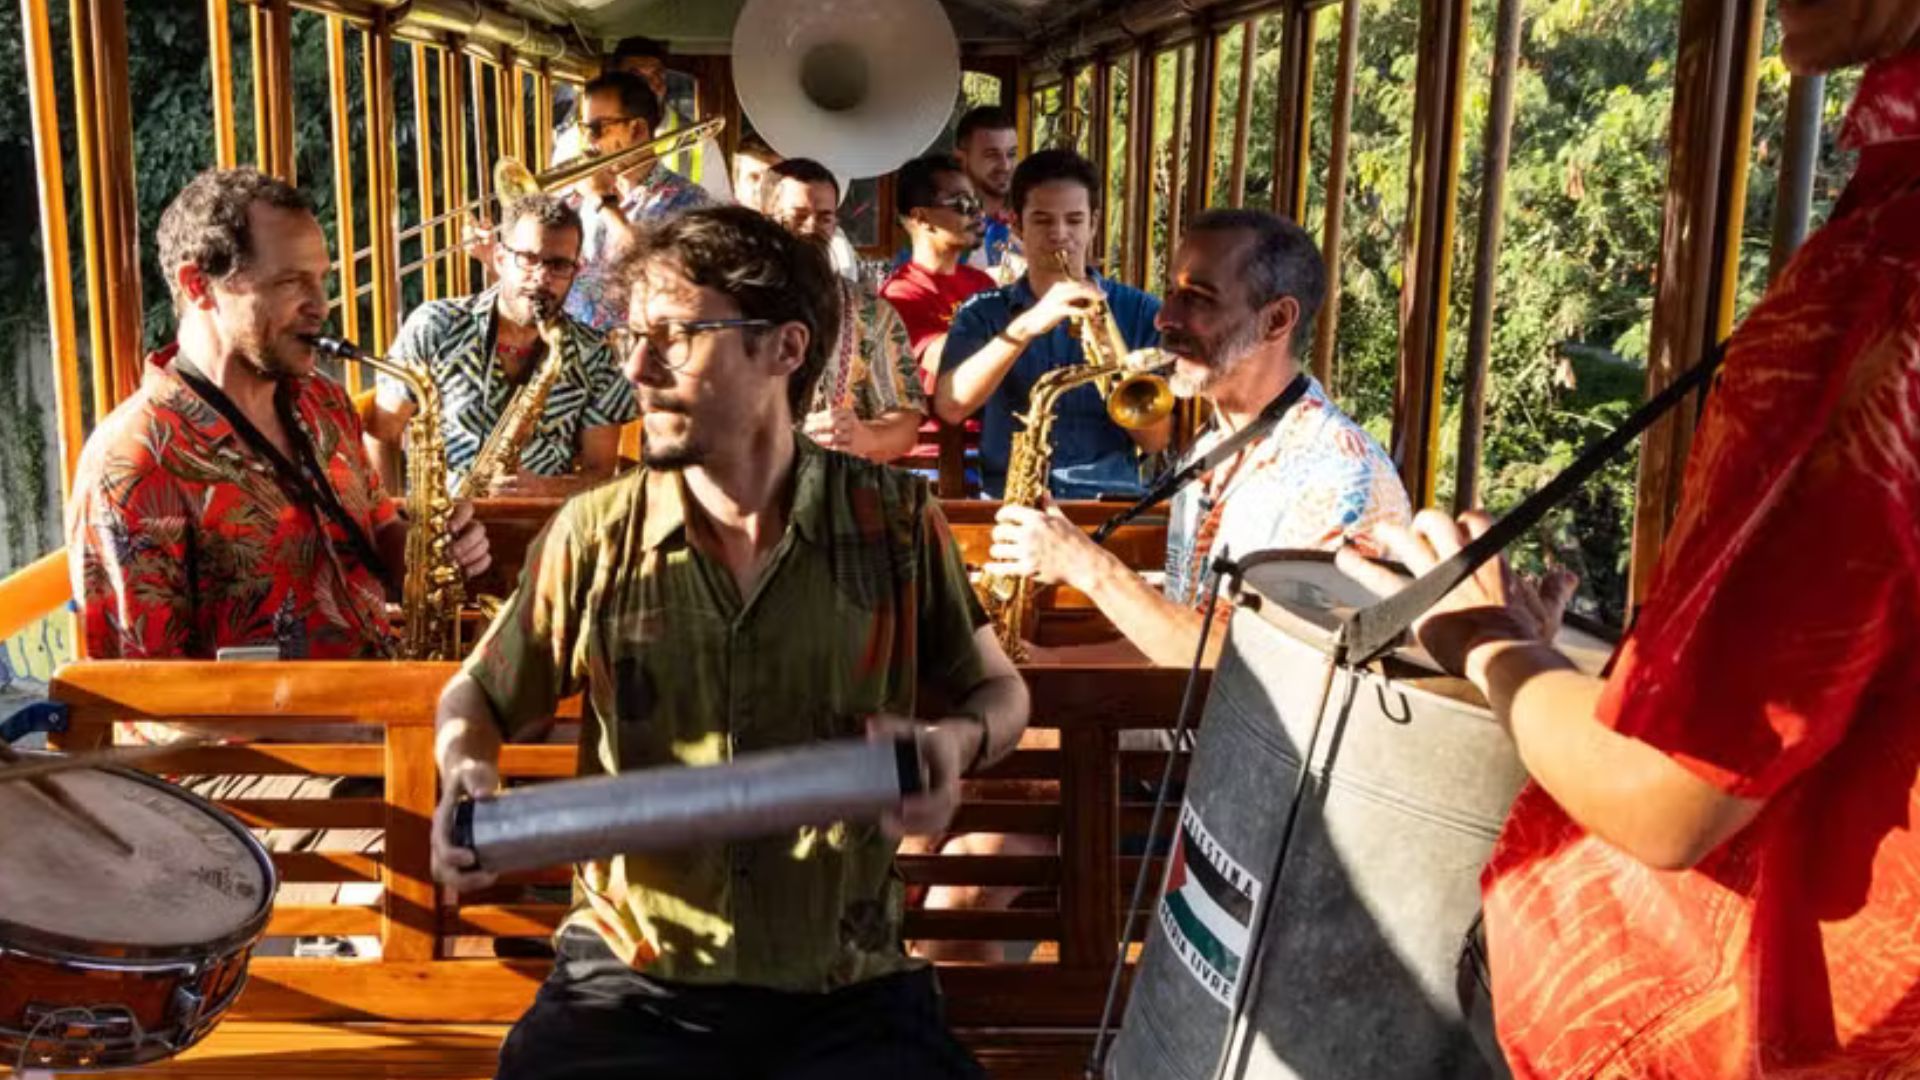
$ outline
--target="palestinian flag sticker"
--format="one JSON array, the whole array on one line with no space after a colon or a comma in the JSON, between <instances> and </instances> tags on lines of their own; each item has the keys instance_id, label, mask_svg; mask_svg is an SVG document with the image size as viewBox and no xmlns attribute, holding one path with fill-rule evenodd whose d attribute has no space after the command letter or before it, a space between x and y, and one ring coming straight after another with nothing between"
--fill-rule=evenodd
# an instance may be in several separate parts
<instances>
[{"instance_id":1,"label":"palestinian flag sticker","mask_svg":"<svg viewBox=\"0 0 1920 1080\"><path fill-rule=\"evenodd\" d=\"M1233 860L1209 833L1191 806L1183 806L1179 831L1159 912L1159 924L1188 972L1222 1005L1230 1007L1245 959L1251 923L1263 885Z\"/></svg>"}]
</instances>

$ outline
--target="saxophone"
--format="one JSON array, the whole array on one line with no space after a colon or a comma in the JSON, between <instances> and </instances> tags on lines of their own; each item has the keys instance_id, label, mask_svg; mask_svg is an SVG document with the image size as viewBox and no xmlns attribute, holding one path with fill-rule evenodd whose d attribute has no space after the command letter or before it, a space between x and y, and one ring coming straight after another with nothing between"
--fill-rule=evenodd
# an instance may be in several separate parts
<instances>
[{"instance_id":1,"label":"saxophone","mask_svg":"<svg viewBox=\"0 0 1920 1080\"><path fill-rule=\"evenodd\" d=\"M1020 427L1012 437L1002 504L1040 508L1048 492L1051 454L1051 428L1062 396L1084 384L1095 384L1106 399L1109 416L1122 428L1144 428L1169 415L1174 399L1166 380L1153 373L1171 362L1155 352L1142 362L1134 362L1109 307L1103 299L1073 318L1073 330L1081 344L1087 363L1049 370L1031 388L1027 411L1014 417ZM996 636L1009 656L1017 662L1028 658L1022 632L1032 612L1031 578L983 573L976 582L976 592L996 628ZM1064 250L1053 253L1060 271L1076 279Z\"/></svg>"},{"instance_id":2,"label":"saxophone","mask_svg":"<svg viewBox=\"0 0 1920 1080\"><path fill-rule=\"evenodd\" d=\"M485 497L498 477L518 467L520 456L543 414L548 397L564 365L565 320L546 305L537 305L535 311L539 334L546 347L546 355L531 379L515 393L453 493L455 500Z\"/></svg>"},{"instance_id":3,"label":"saxophone","mask_svg":"<svg viewBox=\"0 0 1920 1080\"><path fill-rule=\"evenodd\" d=\"M400 381L411 393L418 407L405 432L407 529L402 597L405 627L400 655L407 660L460 660L459 617L464 597L463 573L450 554L452 539L449 524L454 501L448 496L438 388L424 366L391 358L376 357L343 340L315 336L309 341L317 352L337 359L363 364Z\"/></svg>"}]
</instances>

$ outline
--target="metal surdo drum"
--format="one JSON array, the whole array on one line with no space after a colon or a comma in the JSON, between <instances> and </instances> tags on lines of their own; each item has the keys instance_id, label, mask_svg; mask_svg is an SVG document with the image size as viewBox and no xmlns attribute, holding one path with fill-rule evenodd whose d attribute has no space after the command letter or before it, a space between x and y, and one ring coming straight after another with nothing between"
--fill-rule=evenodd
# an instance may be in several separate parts
<instances>
[{"instance_id":1,"label":"metal surdo drum","mask_svg":"<svg viewBox=\"0 0 1920 1080\"><path fill-rule=\"evenodd\" d=\"M1365 668L1338 667L1330 657L1340 616L1376 599L1317 552L1276 551L1245 558L1244 585L1204 712L1163 886L1107 1074L1119 1080L1210 1078L1224 1059L1226 1077L1382 1080L1491 1076L1463 1019L1459 988L1461 946L1479 910L1479 875L1525 774L1509 739L1470 684L1441 674L1422 651L1406 647ZM1599 637L1568 629L1558 643L1589 671L1603 666L1611 647ZM1230 1025L1237 993L1243 993L1239 1022Z\"/></svg>"},{"instance_id":2,"label":"metal surdo drum","mask_svg":"<svg viewBox=\"0 0 1920 1080\"><path fill-rule=\"evenodd\" d=\"M130 842L135 852L124 854L26 782L0 783L0 1003L0 1065L68 1070L124 1067L156 1061L182 1051L209 1032L242 991L250 951L266 926L277 881L268 854L247 830L227 814L188 792L142 773L120 768L91 768L61 773L56 780L68 795Z\"/></svg>"}]
</instances>

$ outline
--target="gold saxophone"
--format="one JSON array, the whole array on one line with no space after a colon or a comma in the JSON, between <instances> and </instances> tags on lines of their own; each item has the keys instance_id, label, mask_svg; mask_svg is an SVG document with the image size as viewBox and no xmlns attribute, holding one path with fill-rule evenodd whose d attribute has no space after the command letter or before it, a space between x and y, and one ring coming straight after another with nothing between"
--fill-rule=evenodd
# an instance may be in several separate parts
<instances>
[{"instance_id":1,"label":"gold saxophone","mask_svg":"<svg viewBox=\"0 0 1920 1080\"><path fill-rule=\"evenodd\" d=\"M1094 383L1106 399L1109 416L1123 428L1142 428L1158 422L1170 413L1174 399L1166 380L1153 373L1166 364L1143 367L1129 363L1127 347L1108 305L1103 300L1073 319L1087 363L1048 370L1032 385L1026 412L1014 417L1019 427L1012 437L1002 504L1039 508L1049 489L1052 426L1061 397L1082 385ZM1023 632L1033 608L1030 577L982 573L975 584L976 592L996 628L996 636L1011 659L1019 661L1027 658ZM1057 266L1074 279L1064 251L1054 253Z\"/></svg>"},{"instance_id":2,"label":"gold saxophone","mask_svg":"<svg viewBox=\"0 0 1920 1080\"><path fill-rule=\"evenodd\" d=\"M455 499L485 498L497 478L517 468L524 449L543 415L546 403L564 364L565 318L541 305L535 312L540 336L546 347L546 355L531 379L516 391L453 493Z\"/></svg>"},{"instance_id":3,"label":"gold saxophone","mask_svg":"<svg viewBox=\"0 0 1920 1080\"><path fill-rule=\"evenodd\" d=\"M438 389L424 365L370 355L348 342L318 336L310 341L317 352L343 360L363 364L398 380L410 391L418 407L405 429L405 454L407 467L405 564L401 600L405 625L400 656L408 660L460 660L459 617L464 598L464 576L451 554L452 535L449 526L453 503L448 493Z\"/></svg>"}]
</instances>

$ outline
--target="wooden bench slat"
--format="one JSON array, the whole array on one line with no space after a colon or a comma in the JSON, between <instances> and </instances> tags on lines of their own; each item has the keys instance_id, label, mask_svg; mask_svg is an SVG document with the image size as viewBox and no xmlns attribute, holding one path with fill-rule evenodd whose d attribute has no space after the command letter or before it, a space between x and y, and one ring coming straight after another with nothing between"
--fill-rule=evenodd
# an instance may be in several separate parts
<instances>
[{"instance_id":1,"label":"wooden bench slat","mask_svg":"<svg viewBox=\"0 0 1920 1080\"><path fill-rule=\"evenodd\" d=\"M281 883L371 883L380 881L382 864L378 856L345 852L273 852L271 857Z\"/></svg>"},{"instance_id":2,"label":"wooden bench slat","mask_svg":"<svg viewBox=\"0 0 1920 1080\"><path fill-rule=\"evenodd\" d=\"M557 928L569 909L568 905L555 903L521 903L511 904L463 905L450 912L442 927L443 933L503 937L548 936Z\"/></svg>"},{"instance_id":3,"label":"wooden bench slat","mask_svg":"<svg viewBox=\"0 0 1920 1080\"><path fill-rule=\"evenodd\" d=\"M522 744L503 746L500 763L500 775L505 778L534 778L561 779L574 777L577 773L578 749L572 744L535 745Z\"/></svg>"},{"instance_id":4,"label":"wooden bench slat","mask_svg":"<svg viewBox=\"0 0 1920 1080\"><path fill-rule=\"evenodd\" d=\"M1061 807L1057 804L994 800L990 801L963 802L957 810L949 827L952 833L1005 833L1047 835L1058 833L1062 817Z\"/></svg>"},{"instance_id":5,"label":"wooden bench slat","mask_svg":"<svg viewBox=\"0 0 1920 1080\"><path fill-rule=\"evenodd\" d=\"M386 825L386 804L381 798L298 799L250 799L226 801L218 804L248 826L259 828L318 829L379 829Z\"/></svg>"},{"instance_id":6,"label":"wooden bench slat","mask_svg":"<svg viewBox=\"0 0 1920 1080\"><path fill-rule=\"evenodd\" d=\"M289 907L275 906L268 923L266 936L377 935L380 931L380 912L375 908L332 905Z\"/></svg>"},{"instance_id":7,"label":"wooden bench slat","mask_svg":"<svg viewBox=\"0 0 1920 1080\"><path fill-rule=\"evenodd\" d=\"M382 775L381 748L378 744L337 745L333 744L280 744L259 743L245 746L197 747L183 749L140 761L138 768L159 775L304 775L378 777Z\"/></svg>"},{"instance_id":8,"label":"wooden bench slat","mask_svg":"<svg viewBox=\"0 0 1920 1080\"><path fill-rule=\"evenodd\" d=\"M1061 875L1060 859L1051 856L972 855L899 855L895 862L908 884L1053 887L1058 885Z\"/></svg>"},{"instance_id":9,"label":"wooden bench slat","mask_svg":"<svg viewBox=\"0 0 1920 1080\"><path fill-rule=\"evenodd\" d=\"M1034 910L922 910L907 911L904 922L904 935L911 940L970 940L1003 941L1057 940L1062 928L1058 911Z\"/></svg>"}]
</instances>

